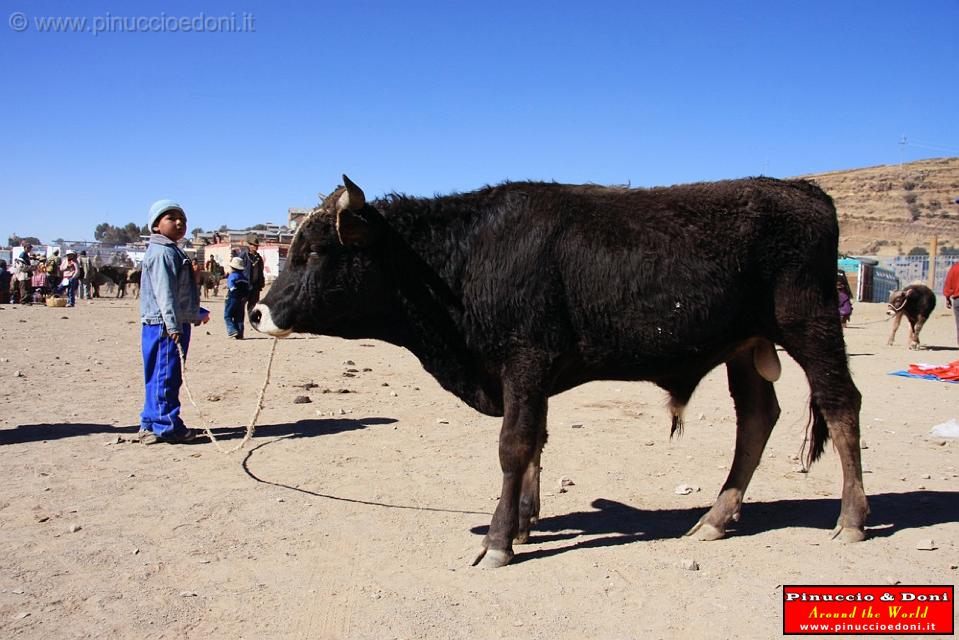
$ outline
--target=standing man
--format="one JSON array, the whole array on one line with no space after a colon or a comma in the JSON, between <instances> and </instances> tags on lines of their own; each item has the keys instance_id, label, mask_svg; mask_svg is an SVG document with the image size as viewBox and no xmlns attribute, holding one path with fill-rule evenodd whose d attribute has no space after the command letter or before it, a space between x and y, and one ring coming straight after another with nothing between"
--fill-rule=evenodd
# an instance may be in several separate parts
<instances>
[{"instance_id":1,"label":"standing man","mask_svg":"<svg viewBox=\"0 0 959 640\"><path fill-rule=\"evenodd\" d=\"M946 301L946 307L952 310L956 321L957 337L957 344L959 344L959 262L955 262L950 268L947 274L943 291Z\"/></svg>"},{"instance_id":2,"label":"standing man","mask_svg":"<svg viewBox=\"0 0 959 640\"><path fill-rule=\"evenodd\" d=\"M31 264L30 251L33 249L32 244L23 241L21 253L14 259L15 275L20 304L28 305L31 304L32 289L31 282Z\"/></svg>"},{"instance_id":3,"label":"standing man","mask_svg":"<svg viewBox=\"0 0 959 640\"><path fill-rule=\"evenodd\" d=\"M91 285L94 277L94 269L92 260L87 255L86 250L82 250L78 261L80 266L80 299L92 299Z\"/></svg>"},{"instance_id":4,"label":"standing man","mask_svg":"<svg viewBox=\"0 0 959 640\"><path fill-rule=\"evenodd\" d=\"M264 265L263 258L258 252L259 243L258 238L254 237L247 242L248 246L245 263L245 272L246 278L249 284L249 293L246 301L247 315L259 301L262 288L265 286Z\"/></svg>"},{"instance_id":5,"label":"standing man","mask_svg":"<svg viewBox=\"0 0 959 640\"><path fill-rule=\"evenodd\" d=\"M59 284L61 276L60 270L61 264L60 250L56 249L48 260L46 266L47 275L51 277L47 279L52 281L51 285L54 289Z\"/></svg>"}]
</instances>

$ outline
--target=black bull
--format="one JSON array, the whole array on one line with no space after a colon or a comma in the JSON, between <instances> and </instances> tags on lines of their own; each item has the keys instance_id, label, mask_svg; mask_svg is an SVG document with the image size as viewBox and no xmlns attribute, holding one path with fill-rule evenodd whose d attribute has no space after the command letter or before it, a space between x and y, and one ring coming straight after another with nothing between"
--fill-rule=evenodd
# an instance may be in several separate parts
<instances>
[{"instance_id":1,"label":"black bull","mask_svg":"<svg viewBox=\"0 0 959 640\"><path fill-rule=\"evenodd\" d=\"M728 523L739 519L743 496L780 412L773 384L780 371L774 344L781 345L805 372L811 390L808 463L818 458L829 436L834 440L843 471L842 506L834 536L851 542L863 539L868 506L862 483L859 438L860 397L848 370L835 286L838 228L834 203L820 188L805 182L751 179L650 189L633 189L537 183L508 183L465 194L423 200L395 195L368 204L361 190L344 176L344 183L301 226L291 246L287 266L250 318L257 329L280 337L295 331L344 337L381 339L410 349L442 386L482 413L503 417L498 448L503 477L501 496L478 560L485 566L501 566L511 559L513 541L526 542L539 513L539 475L549 397L591 380L649 380L669 392L673 431L682 428L682 411L702 377L724 362L737 416L736 448L731 469L714 505L690 531L705 540L724 537Z\"/></svg>"}]
</instances>

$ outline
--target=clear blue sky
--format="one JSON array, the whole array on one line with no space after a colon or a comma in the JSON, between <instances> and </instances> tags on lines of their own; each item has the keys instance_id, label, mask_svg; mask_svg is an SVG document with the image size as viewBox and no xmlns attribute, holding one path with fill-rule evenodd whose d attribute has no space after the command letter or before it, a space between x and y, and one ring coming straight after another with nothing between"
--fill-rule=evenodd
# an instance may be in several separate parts
<instances>
[{"instance_id":1,"label":"clear blue sky","mask_svg":"<svg viewBox=\"0 0 959 640\"><path fill-rule=\"evenodd\" d=\"M930 157L959 155L959 4L955 0L842 2L583 2L372 1L233 3L48 2L33 0L2 1L0 60L3 70L0 243L12 234L91 240L97 222L144 224L150 202L167 196L183 202L191 227L246 226L265 221L285 222L287 207L315 205L317 191L330 191L347 172L372 198L394 190L417 196L462 191L509 179L658 185L761 174L781 176L892 163ZM62 16L111 17L193 17L252 14L254 31L243 33L39 33L36 18ZM14 31L16 11L26 17L26 30ZM904 133L914 145L896 144Z\"/></svg>"}]
</instances>

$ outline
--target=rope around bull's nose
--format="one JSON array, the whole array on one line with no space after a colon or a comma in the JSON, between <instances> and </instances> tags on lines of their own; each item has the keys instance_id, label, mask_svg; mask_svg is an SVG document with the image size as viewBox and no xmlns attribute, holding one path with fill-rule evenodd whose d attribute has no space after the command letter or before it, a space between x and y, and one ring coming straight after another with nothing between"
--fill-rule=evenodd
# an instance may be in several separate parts
<instances>
[{"instance_id":1,"label":"rope around bull's nose","mask_svg":"<svg viewBox=\"0 0 959 640\"><path fill-rule=\"evenodd\" d=\"M272 364L278 339L274 338L272 344L262 387L261 387L254 412L247 426L246 433L242 441L234 447L227 450L221 446L208 425L213 423L212 419L207 418L195 401L187 381L186 372L186 359L181 343L176 342L180 359L183 386L187 393L188 399L205 423L203 427L205 434L221 453L228 454L235 452L245 447L246 443L252 438L255 431L255 425L263 406L263 400L271 375Z\"/></svg>"}]
</instances>

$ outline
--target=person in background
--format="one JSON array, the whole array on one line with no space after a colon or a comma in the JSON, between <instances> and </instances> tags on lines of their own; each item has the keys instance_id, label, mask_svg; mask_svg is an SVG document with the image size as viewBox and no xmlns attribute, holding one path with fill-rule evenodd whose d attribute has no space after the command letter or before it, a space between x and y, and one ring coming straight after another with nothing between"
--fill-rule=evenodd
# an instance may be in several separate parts
<instances>
[{"instance_id":1,"label":"person in background","mask_svg":"<svg viewBox=\"0 0 959 640\"><path fill-rule=\"evenodd\" d=\"M205 263L205 267L206 271L212 274L216 278L222 277L223 271L220 265L216 260L215 256L211 254Z\"/></svg>"},{"instance_id":2,"label":"person in background","mask_svg":"<svg viewBox=\"0 0 959 640\"><path fill-rule=\"evenodd\" d=\"M67 296L67 307L74 307L76 300L76 293L79 280L79 264L77 260L77 255L75 251L70 250L66 252L66 256L60 267L61 281L57 289L58 293L66 292Z\"/></svg>"},{"instance_id":3,"label":"person in background","mask_svg":"<svg viewBox=\"0 0 959 640\"><path fill-rule=\"evenodd\" d=\"M173 444L186 443L195 439L197 431L187 428L181 418L179 392L182 382L181 358L185 361L190 341L191 326L206 323L210 314L199 305L199 292L194 278L191 261L176 243L186 235L186 216L181 206L170 200L159 200L149 210L148 227L152 232L142 263L140 308L142 329L141 344L144 365L145 397L140 419L139 439L142 444L165 442Z\"/></svg>"},{"instance_id":4,"label":"person in background","mask_svg":"<svg viewBox=\"0 0 959 640\"><path fill-rule=\"evenodd\" d=\"M192 267L195 281L199 289L202 285L203 273L203 269L201 264L199 263L199 259L194 257L192 260Z\"/></svg>"},{"instance_id":5,"label":"person in background","mask_svg":"<svg viewBox=\"0 0 959 640\"><path fill-rule=\"evenodd\" d=\"M8 266L5 260L0 259L0 304L8 304L11 300L11 286L13 282L12 275L8 270Z\"/></svg>"},{"instance_id":6,"label":"person in background","mask_svg":"<svg viewBox=\"0 0 959 640\"><path fill-rule=\"evenodd\" d=\"M260 292L265 287L264 264L262 255L258 253L259 241L254 237L248 241L248 247L245 262L245 273L249 286L250 291L246 301L246 307L248 315L260 298Z\"/></svg>"},{"instance_id":7,"label":"person in background","mask_svg":"<svg viewBox=\"0 0 959 640\"><path fill-rule=\"evenodd\" d=\"M14 260L14 279L16 282L17 298L21 304L31 304L32 291L31 276L32 264L30 256L30 252L33 248L31 244L24 242L20 253Z\"/></svg>"},{"instance_id":8,"label":"person in background","mask_svg":"<svg viewBox=\"0 0 959 640\"><path fill-rule=\"evenodd\" d=\"M87 255L86 250L82 250L78 259L80 270L79 276L80 280L79 297L82 299L92 299L92 284L95 273L92 260Z\"/></svg>"},{"instance_id":9,"label":"person in background","mask_svg":"<svg viewBox=\"0 0 959 640\"><path fill-rule=\"evenodd\" d=\"M943 292L946 302L945 302L947 309L951 309L955 319L957 335L957 344L959 344L959 261L952 265L947 273L944 285Z\"/></svg>"},{"instance_id":10,"label":"person in background","mask_svg":"<svg viewBox=\"0 0 959 640\"><path fill-rule=\"evenodd\" d=\"M837 289L839 300L839 314L843 328L847 326L853 310L852 301L852 295L851 288L846 273L842 270L838 270L837 277Z\"/></svg>"},{"instance_id":11,"label":"person in background","mask_svg":"<svg viewBox=\"0 0 959 640\"><path fill-rule=\"evenodd\" d=\"M31 299L34 304L43 304L47 295L52 292L49 283L49 278L47 260L45 256L39 255L36 259L36 265L33 271L30 284L32 291L32 295Z\"/></svg>"},{"instance_id":12,"label":"person in background","mask_svg":"<svg viewBox=\"0 0 959 640\"><path fill-rule=\"evenodd\" d=\"M242 340L244 336L244 303L249 294L249 282L246 278L244 271L244 260L239 257L233 257L230 262L231 271L226 282L228 290L224 312L224 319L227 327L228 337Z\"/></svg>"},{"instance_id":13,"label":"person in background","mask_svg":"<svg viewBox=\"0 0 959 640\"><path fill-rule=\"evenodd\" d=\"M60 272L61 263L60 250L56 249L46 262L46 270L48 277L48 284L51 289L55 288L61 277Z\"/></svg>"}]
</instances>

